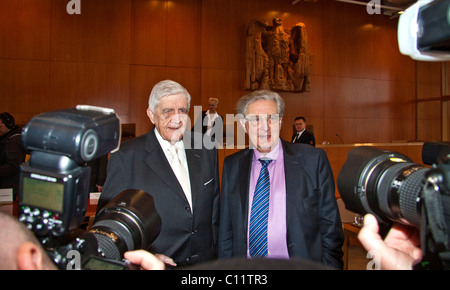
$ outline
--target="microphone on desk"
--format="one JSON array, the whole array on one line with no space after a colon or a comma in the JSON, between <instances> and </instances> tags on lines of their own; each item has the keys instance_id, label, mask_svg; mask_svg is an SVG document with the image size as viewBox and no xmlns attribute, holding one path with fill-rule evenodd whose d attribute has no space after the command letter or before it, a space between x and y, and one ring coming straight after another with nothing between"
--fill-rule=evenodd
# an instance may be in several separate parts
<instances>
[{"instance_id":1,"label":"microphone on desk","mask_svg":"<svg viewBox=\"0 0 450 290\"><path fill-rule=\"evenodd\" d=\"M342 143L343 144L345 144L342 138L339 133L336 133L336 136L338 136Z\"/></svg>"}]
</instances>

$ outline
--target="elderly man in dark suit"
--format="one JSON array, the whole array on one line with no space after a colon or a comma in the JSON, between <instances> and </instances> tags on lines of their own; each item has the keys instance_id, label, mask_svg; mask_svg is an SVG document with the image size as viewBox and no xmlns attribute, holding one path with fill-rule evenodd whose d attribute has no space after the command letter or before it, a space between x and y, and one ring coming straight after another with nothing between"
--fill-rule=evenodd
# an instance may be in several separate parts
<instances>
[{"instance_id":1,"label":"elderly man in dark suit","mask_svg":"<svg viewBox=\"0 0 450 290\"><path fill-rule=\"evenodd\" d=\"M238 115L242 116L241 123L249 137L251 146L227 157L224 162L222 181L220 226L219 233L219 258L229 258L236 257L285 259L294 258L318 262L337 269L343 268L342 256L343 232L337 204L334 193L335 186L331 167L324 151L305 144L294 144L281 140L279 136L284 108L284 102L277 93L262 90L254 92L240 99L238 103Z\"/></svg>"},{"instance_id":2,"label":"elderly man in dark suit","mask_svg":"<svg viewBox=\"0 0 450 290\"><path fill-rule=\"evenodd\" d=\"M156 208L162 220L162 228L160 234L148 250L156 254L161 254L173 259L178 266L184 266L217 258L217 246L219 199L218 157L216 149L206 150L202 144L202 138L195 138L192 133L186 130L190 100L190 96L186 89L174 81L167 80L156 84L152 90L149 100L148 116L155 127L148 133L124 143L118 152L112 154L109 160L107 178L99 202L99 209L115 196L125 189L137 189L145 191L153 196Z\"/></svg>"}]
</instances>

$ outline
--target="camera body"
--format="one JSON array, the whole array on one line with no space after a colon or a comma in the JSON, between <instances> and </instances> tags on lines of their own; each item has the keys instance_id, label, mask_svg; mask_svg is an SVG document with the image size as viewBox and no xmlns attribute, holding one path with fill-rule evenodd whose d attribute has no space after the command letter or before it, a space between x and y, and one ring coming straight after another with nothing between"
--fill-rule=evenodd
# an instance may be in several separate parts
<instances>
[{"instance_id":1,"label":"camera body","mask_svg":"<svg viewBox=\"0 0 450 290\"><path fill-rule=\"evenodd\" d=\"M403 12L400 17L398 27L398 39L399 49L402 54L407 55L416 60L423 61L446 61L450 60L450 56L448 53L450 49L450 23L448 20L448 15L450 12L450 0L419 0Z\"/></svg>"},{"instance_id":2,"label":"camera body","mask_svg":"<svg viewBox=\"0 0 450 290\"><path fill-rule=\"evenodd\" d=\"M79 226L83 221L85 217L88 195L90 172L90 168L75 165L67 159L70 168L64 168L64 172L45 170L25 164L21 166L21 171L19 193L19 220L25 223L29 229L33 231L37 236L45 237L44 244L55 238L62 237Z\"/></svg>"},{"instance_id":3,"label":"camera body","mask_svg":"<svg viewBox=\"0 0 450 290\"><path fill-rule=\"evenodd\" d=\"M25 224L38 238L50 257L60 269L73 268L73 261L69 259L70 255L79 254L76 269L129 269L131 265L122 258L125 251L148 247L160 232L161 220L154 206L153 197L148 193L134 189L125 190L98 212L95 223L88 232L79 228L85 218L86 210L89 194L90 170L86 163L118 149L121 136L119 119L112 109L87 106L78 106L74 108L48 112L37 115L23 128L22 138L25 149L30 152L30 160L21 166L19 189L18 212L19 220Z\"/></svg>"},{"instance_id":4,"label":"camera body","mask_svg":"<svg viewBox=\"0 0 450 290\"><path fill-rule=\"evenodd\" d=\"M356 147L348 152L347 160L338 175L337 184L339 192L348 210L364 215L368 213L372 214L379 220L381 229L389 229L393 222L397 222L415 227L420 229L423 254L423 260L419 267L434 269L450 268L450 196L450 144L428 142L423 145L422 158L426 165L432 165L431 168L414 163L407 157L396 152L370 147Z\"/></svg>"}]
</instances>

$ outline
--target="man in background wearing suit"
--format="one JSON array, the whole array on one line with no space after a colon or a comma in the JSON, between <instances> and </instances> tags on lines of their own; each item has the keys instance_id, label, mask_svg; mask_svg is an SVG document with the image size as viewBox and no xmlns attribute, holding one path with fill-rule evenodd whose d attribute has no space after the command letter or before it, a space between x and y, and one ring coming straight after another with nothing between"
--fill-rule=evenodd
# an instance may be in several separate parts
<instances>
[{"instance_id":1,"label":"man in background wearing suit","mask_svg":"<svg viewBox=\"0 0 450 290\"><path fill-rule=\"evenodd\" d=\"M300 143L307 144L311 145L315 147L315 139L314 135L306 130L306 119L303 117L296 117L294 121L294 126L295 132L292 137L291 140L292 143Z\"/></svg>"},{"instance_id":2,"label":"man in background wearing suit","mask_svg":"<svg viewBox=\"0 0 450 290\"><path fill-rule=\"evenodd\" d=\"M246 257L251 258L264 257L276 259L296 258L318 262L334 268L342 269L343 265L342 257L343 231L337 204L334 193L335 186L331 168L324 150L302 144L294 144L281 140L279 136L284 109L284 100L276 93L264 90L254 92L240 99L237 108L239 116L243 117L240 121L249 137L251 146L227 157L224 162L222 179L220 224L219 233L219 258ZM267 192L268 198L261 197L263 192Z\"/></svg>"},{"instance_id":3,"label":"man in background wearing suit","mask_svg":"<svg viewBox=\"0 0 450 290\"><path fill-rule=\"evenodd\" d=\"M185 88L173 81L167 80L155 85L149 98L149 107L147 111L149 118L155 127L148 133L123 143L119 151L111 155L108 165L107 178L98 205L99 209L119 193L126 189L136 189L145 191L153 196L156 208L162 220L162 228L158 237L147 250L156 254L161 254L171 258L179 266L185 266L216 258L217 252L217 246L219 199L218 158L217 149L207 150L196 141L203 138L196 138L186 128L191 97Z\"/></svg>"},{"instance_id":4,"label":"man in background wearing suit","mask_svg":"<svg viewBox=\"0 0 450 290\"><path fill-rule=\"evenodd\" d=\"M219 99L211 97L209 100L209 106L208 104L209 109L206 111L202 111L200 115L195 122L194 126L192 127L192 131L200 132L205 135L209 136L212 142L217 142L217 144L222 144L224 134L223 129L223 122L224 122L223 118L217 111Z\"/></svg>"}]
</instances>

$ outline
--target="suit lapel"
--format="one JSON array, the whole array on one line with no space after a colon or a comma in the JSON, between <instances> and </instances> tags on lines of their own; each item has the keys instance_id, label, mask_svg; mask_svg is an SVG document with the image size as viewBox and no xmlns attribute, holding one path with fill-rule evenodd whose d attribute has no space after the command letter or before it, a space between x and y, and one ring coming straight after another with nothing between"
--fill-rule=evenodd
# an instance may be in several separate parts
<instances>
[{"instance_id":1,"label":"suit lapel","mask_svg":"<svg viewBox=\"0 0 450 290\"><path fill-rule=\"evenodd\" d=\"M241 199L242 211L243 218L242 218L244 231L247 232L248 224L248 219L249 197L249 190L251 171L251 165L253 154L253 150L246 148L244 154L243 158L240 159L239 166L239 194Z\"/></svg>"},{"instance_id":2,"label":"suit lapel","mask_svg":"<svg viewBox=\"0 0 450 290\"><path fill-rule=\"evenodd\" d=\"M198 177L203 175L198 175L199 172L201 172L201 155L202 151L201 150L191 149L187 149L189 150L185 150L186 154L189 172L190 184L191 184L192 204L194 208L199 195L202 191L201 185L202 181L202 180Z\"/></svg>"},{"instance_id":3,"label":"suit lapel","mask_svg":"<svg viewBox=\"0 0 450 290\"><path fill-rule=\"evenodd\" d=\"M285 168L286 200L286 221L289 226L289 221L291 214L296 210L292 207L297 203L295 201L298 189L301 188L301 179L299 174L302 170L300 158L294 155L285 144L282 140L283 147L284 161Z\"/></svg>"},{"instance_id":4,"label":"suit lapel","mask_svg":"<svg viewBox=\"0 0 450 290\"><path fill-rule=\"evenodd\" d=\"M148 134L145 149L148 153L144 161L148 167L166 183L177 195L184 199L186 199L185 195L175 175L172 170L170 165L157 139L154 130L156 129L152 129Z\"/></svg>"}]
</instances>

